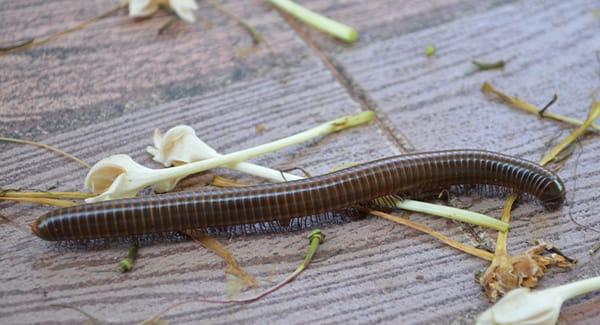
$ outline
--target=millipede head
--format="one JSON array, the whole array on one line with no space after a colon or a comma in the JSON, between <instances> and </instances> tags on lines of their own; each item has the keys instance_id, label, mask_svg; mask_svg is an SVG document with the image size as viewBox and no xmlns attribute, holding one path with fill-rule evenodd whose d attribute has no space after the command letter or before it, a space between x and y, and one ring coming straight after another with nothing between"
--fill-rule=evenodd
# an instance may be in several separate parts
<instances>
[{"instance_id":1,"label":"millipede head","mask_svg":"<svg viewBox=\"0 0 600 325\"><path fill-rule=\"evenodd\" d=\"M564 184L561 179L557 177L552 181L547 184L539 198L543 204L545 208L551 211L558 209L561 206L565 199L565 188Z\"/></svg>"}]
</instances>

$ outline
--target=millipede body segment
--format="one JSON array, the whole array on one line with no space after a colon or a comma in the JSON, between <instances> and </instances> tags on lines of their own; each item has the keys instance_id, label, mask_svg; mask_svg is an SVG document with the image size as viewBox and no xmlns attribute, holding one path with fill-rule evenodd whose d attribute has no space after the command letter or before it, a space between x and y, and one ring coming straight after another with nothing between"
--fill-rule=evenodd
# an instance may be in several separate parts
<instances>
[{"instance_id":1,"label":"millipede body segment","mask_svg":"<svg viewBox=\"0 0 600 325\"><path fill-rule=\"evenodd\" d=\"M269 222L287 223L292 218L322 214L360 206L382 197L393 195L409 197L413 194L441 190L456 185L495 185L530 194L540 200L547 208L554 209L560 206L564 199L564 184L557 175L536 163L498 153L475 150L451 150L444 151L408 154L382 159L323 175L290 182L259 185L237 188L175 193L153 196L108 201L57 209L41 217L32 224L32 231L41 238L47 240L79 240L131 236L200 228L222 227Z\"/></svg>"}]
</instances>

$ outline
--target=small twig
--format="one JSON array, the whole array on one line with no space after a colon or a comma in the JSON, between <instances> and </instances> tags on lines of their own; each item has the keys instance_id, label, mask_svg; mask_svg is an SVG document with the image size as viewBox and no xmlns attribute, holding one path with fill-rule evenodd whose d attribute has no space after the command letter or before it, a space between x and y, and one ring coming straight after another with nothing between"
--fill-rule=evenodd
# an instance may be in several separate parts
<instances>
[{"instance_id":1,"label":"small twig","mask_svg":"<svg viewBox=\"0 0 600 325\"><path fill-rule=\"evenodd\" d=\"M224 7L216 0L204 0L208 3L218 10L218 11L234 20L237 24L241 26L247 32L251 38L254 46L259 45L262 39L261 35L257 32L255 28L250 25L238 16Z\"/></svg>"},{"instance_id":2,"label":"small twig","mask_svg":"<svg viewBox=\"0 0 600 325\"><path fill-rule=\"evenodd\" d=\"M59 149L49 145L32 141L6 137L0 137L0 141L32 145L52 151L68 158L75 161L85 167L89 168L92 166L74 156Z\"/></svg>"},{"instance_id":3,"label":"small twig","mask_svg":"<svg viewBox=\"0 0 600 325\"><path fill-rule=\"evenodd\" d=\"M480 71L489 70L500 69L504 68L504 67L506 63L504 60L500 60L495 62L481 62L473 59L472 64L474 64Z\"/></svg>"},{"instance_id":4,"label":"small twig","mask_svg":"<svg viewBox=\"0 0 600 325\"><path fill-rule=\"evenodd\" d=\"M62 199L83 199L88 198L93 196L93 193L73 192L59 192L37 191L24 191L4 190L0 189L0 197L15 198L39 198Z\"/></svg>"},{"instance_id":5,"label":"small twig","mask_svg":"<svg viewBox=\"0 0 600 325\"><path fill-rule=\"evenodd\" d=\"M566 137L557 145L553 148L544 156L540 162L541 165L545 165L554 160L560 152L561 152L566 148L585 132L592 124L594 120L600 116L600 102L593 102L590 110L586 119L583 124L576 129L570 134Z\"/></svg>"},{"instance_id":6,"label":"small twig","mask_svg":"<svg viewBox=\"0 0 600 325\"><path fill-rule=\"evenodd\" d=\"M404 218L399 217L375 210L370 210L369 213L375 216L404 225L411 228L424 233L428 234L444 243L445 244L469 254L476 256L489 261L493 260L493 254L484 250L469 246L459 242L451 239L436 231L428 227Z\"/></svg>"},{"instance_id":7,"label":"small twig","mask_svg":"<svg viewBox=\"0 0 600 325\"><path fill-rule=\"evenodd\" d=\"M496 95L506 103L512 106L540 117L540 110L536 106L516 97L509 96L503 93L495 88L488 82L484 82L481 87L481 91L484 93L490 93ZM578 126L582 125L585 121L564 116L549 112L545 112L543 115L544 118L551 119L562 122L568 124ZM589 127L590 131L600 131L600 125L591 123Z\"/></svg>"},{"instance_id":8,"label":"small twig","mask_svg":"<svg viewBox=\"0 0 600 325\"><path fill-rule=\"evenodd\" d=\"M554 104L557 100L558 99L558 95L556 94L554 94L551 100L541 109L540 109L539 113L540 117L544 117L544 114L548 108Z\"/></svg>"},{"instance_id":9,"label":"small twig","mask_svg":"<svg viewBox=\"0 0 600 325\"><path fill-rule=\"evenodd\" d=\"M589 253L590 257L591 256L595 255L600 249L600 242L599 242L595 244L594 244L590 250Z\"/></svg>"},{"instance_id":10,"label":"small twig","mask_svg":"<svg viewBox=\"0 0 600 325\"><path fill-rule=\"evenodd\" d=\"M0 197L0 201L4 200L7 201L33 203L46 205L62 207L69 207L74 206L79 204L73 201L57 199L43 198L11 197Z\"/></svg>"},{"instance_id":11,"label":"small twig","mask_svg":"<svg viewBox=\"0 0 600 325\"><path fill-rule=\"evenodd\" d=\"M27 46L34 42L35 39L31 38L32 39L20 40L12 44L4 46L0 46L0 53L2 52L6 52L14 49Z\"/></svg>"},{"instance_id":12,"label":"small twig","mask_svg":"<svg viewBox=\"0 0 600 325\"><path fill-rule=\"evenodd\" d=\"M245 285L252 288L257 286L256 280L243 269L235 259L233 255L217 240L211 237L198 232L188 231L181 231L190 237L195 241L211 251L223 259L227 265L225 272L233 275L244 282Z\"/></svg>"},{"instance_id":13,"label":"small twig","mask_svg":"<svg viewBox=\"0 0 600 325\"><path fill-rule=\"evenodd\" d=\"M85 21L63 30L42 38L37 38L33 39L11 46L5 47L0 49L0 54L5 54L12 53L28 49L37 46L45 44L55 40L67 34L80 30L93 23L101 20L113 14L121 9L127 7L124 4L120 4L97 16L91 18Z\"/></svg>"},{"instance_id":14,"label":"small twig","mask_svg":"<svg viewBox=\"0 0 600 325\"><path fill-rule=\"evenodd\" d=\"M105 323L103 322L99 319L86 312L82 309L78 307L65 304L53 304L49 307L65 308L74 310L78 312L89 319L87 324L101 324Z\"/></svg>"},{"instance_id":15,"label":"small twig","mask_svg":"<svg viewBox=\"0 0 600 325\"><path fill-rule=\"evenodd\" d=\"M297 170L301 171L304 175L306 177L311 178L312 176L308 171L303 168L298 166L299 167L295 167L282 170L282 173L288 173L292 171ZM283 174L282 176L284 176Z\"/></svg>"}]
</instances>

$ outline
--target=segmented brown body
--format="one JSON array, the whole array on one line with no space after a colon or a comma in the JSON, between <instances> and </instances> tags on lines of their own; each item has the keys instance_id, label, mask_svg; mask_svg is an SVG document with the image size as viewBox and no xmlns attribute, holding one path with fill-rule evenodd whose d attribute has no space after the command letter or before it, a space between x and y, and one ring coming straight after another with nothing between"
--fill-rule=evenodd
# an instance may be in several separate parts
<instances>
[{"instance_id":1,"label":"segmented brown body","mask_svg":"<svg viewBox=\"0 0 600 325\"><path fill-rule=\"evenodd\" d=\"M43 239L50 240L90 239L127 236L191 229L226 226L288 220L295 217L315 215L350 208L388 195L427 192L443 189L455 185L487 184L507 187L516 191L529 193L539 199L549 208L556 208L564 199L564 185L556 174L535 163L497 153L474 150L453 150L404 155L378 160L320 176L290 182L260 185L238 188L178 193L109 201L57 209L38 219L32 226L34 233Z\"/></svg>"}]
</instances>

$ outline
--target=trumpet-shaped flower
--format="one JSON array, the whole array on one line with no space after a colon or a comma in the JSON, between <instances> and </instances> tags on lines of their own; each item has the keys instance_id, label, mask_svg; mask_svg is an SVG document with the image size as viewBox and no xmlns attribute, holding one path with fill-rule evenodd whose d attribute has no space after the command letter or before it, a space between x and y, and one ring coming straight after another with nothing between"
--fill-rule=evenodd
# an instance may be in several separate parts
<instances>
[{"instance_id":1,"label":"trumpet-shaped flower","mask_svg":"<svg viewBox=\"0 0 600 325\"><path fill-rule=\"evenodd\" d=\"M146 151L153 155L153 159L167 167L180 164L189 163L223 156L199 138L191 127L184 125L179 125L168 130L163 136L160 130L156 129L154 135L154 147L148 146ZM265 178L277 182L301 179L302 177L293 174L285 173L258 165L246 162L240 162L236 164L231 164L224 166L248 174Z\"/></svg>"},{"instance_id":2,"label":"trumpet-shaped flower","mask_svg":"<svg viewBox=\"0 0 600 325\"><path fill-rule=\"evenodd\" d=\"M153 159L167 167L216 157L220 155L212 148L196 136L195 132L191 127L184 125L180 125L170 129L163 135L159 129L155 130L153 139L154 147L147 147L147 152L153 155Z\"/></svg>"},{"instance_id":3,"label":"trumpet-shaped flower","mask_svg":"<svg viewBox=\"0 0 600 325\"><path fill-rule=\"evenodd\" d=\"M86 177L84 186L91 189L97 196L86 199L88 203L136 196L137 192L143 188L150 185L154 185L156 190L160 192L165 192L174 188L177 183L183 176L169 178L165 178L159 181L152 181L155 170L148 168L137 163L128 155L118 154L103 159L97 163L91 168Z\"/></svg>"},{"instance_id":4,"label":"trumpet-shaped flower","mask_svg":"<svg viewBox=\"0 0 600 325\"><path fill-rule=\"evenodd\" d=\"M557 287L543 290L532 291L528 288L518 288L511 291L503 297L500 301L480 315L477 320L477 325L514 324L545 325L550 325L555 324L559 316L562 304L566 300L585 293L600 289L600 277L596 277L589 279L583 280Z\"/></svg>"},{"instance_id":5,"label":"trumpet-shaped flower","mask_svg":"<svg viewBox=\"0 0 600 325\"><path fill-rule=\"evenodd\" d=\"M152 169L139 165L126 155L117 155L109 157L100 161L92 167L86 178L85 186L91 188L98 196L85 200L91 202L135 196L141 190L149 186L154 186L155 191L162 192L168 191L175 187L178 181L184 177L210 169L223 166L236 165L248 159L314 138L366 123L372 120L375 114L369 111L336 119L295 135L255 147L225 155L217 155L212 158L165 169ZM165 158L185 148L185 140L180 149L176 149L179 144L169 142L168 139L186 139L186 135L190 135L188 130L181 128L179 132L171 132L172 136L168 135L162 138L158 132L155 139L158 147L150 150L160 152L162 156L158 161L174 163L172 158ZM184 161L192 157L179 157L174 161ZM188 141L193 142L188 136Z\"/></svg>"},{"instance_id":6,"label":"trumpet-shaped flower","mask_svg":"<svg viewBox=\"0 0 600 325\"><path fill-rule=\"evenodd\" d=\"M129 0L129 16L134 17L148 17L158 10L159 7L166 7L172 10L182 19L191 23L195 22L195 18L193 11L199 9L195 0Z\"/></svg>"}]
</instances>

